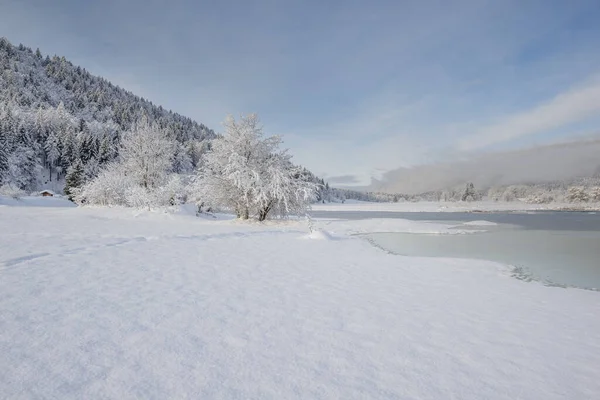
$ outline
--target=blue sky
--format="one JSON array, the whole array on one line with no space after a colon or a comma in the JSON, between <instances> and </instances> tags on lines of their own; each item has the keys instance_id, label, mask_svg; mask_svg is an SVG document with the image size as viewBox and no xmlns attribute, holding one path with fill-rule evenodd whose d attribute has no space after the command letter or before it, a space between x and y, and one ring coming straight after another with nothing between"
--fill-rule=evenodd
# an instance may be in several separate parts
<instances>
[{"instance_id":1,"label":"blue sky","mask_svg":"<svg viewBox=\"0 0 600 400\"><path fill-rule=\"evenodd\" d=\"M50 54L65 55L68 59L140 95L218 130L226 114L259 113L268 134L282 134L296 161L340 184L364 184L395 168L460 158L484 151L519 148L598 134L600 127L600 0L526 1L498 0L435 1L207 1L107 0L100 2L76 0L0 0L0 35Z\"/></svg>"}]
</instances>

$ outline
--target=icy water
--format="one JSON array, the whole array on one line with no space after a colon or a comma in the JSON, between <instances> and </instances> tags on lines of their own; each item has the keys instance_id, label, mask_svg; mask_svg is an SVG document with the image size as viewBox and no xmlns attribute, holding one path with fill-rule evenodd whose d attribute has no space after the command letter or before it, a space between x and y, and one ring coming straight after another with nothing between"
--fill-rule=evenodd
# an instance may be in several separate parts
<instances>
[{"instance_id":1,"label":"icy water","mask_svg":"<svg viewBox=\"0 0 600 400\"><path fill-rule=\"evenodd\" d=\"M414 234L400 233L375 233L367 236L376 245L393 253L401 255L481 259L495 261L515 267L515 276L522 279L538 280L550 285L571 286L589 289L600 289L600 214L584 212L538 212L516 213L400 213L342 212L330 213L315 213L315 217L332 217L350 219L379 218L400 218L412 220L446 222L457 225L457 229L484 229L488 232L459 235ZM499 224L494 226L463 226L463 222L487 220Z\"/></svg>"}]
</instances>

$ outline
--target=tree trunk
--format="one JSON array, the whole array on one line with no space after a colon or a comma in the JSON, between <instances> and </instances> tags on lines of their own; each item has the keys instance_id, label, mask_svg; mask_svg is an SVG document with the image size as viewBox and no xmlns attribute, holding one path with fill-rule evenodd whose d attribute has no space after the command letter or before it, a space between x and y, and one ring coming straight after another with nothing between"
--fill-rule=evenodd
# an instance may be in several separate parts
<instances>
[{"instance_id":1,"label":"tree trunk","mask_svg":"<svg viewBox=\"0 0 600 400\"><path fill-rule=\"evenodd\" d=\"M259 215L258 221L262 222L263 221L266 219L267 215L268 212L264 210L260 210Z\"/></svg>"},{"instance_id":2,"label":"tree trunk","mask_svg":"<svg viewBox=\"0 0 600 400\"><path fill-rule=\"evenodd\" d=\"M249 212L248 208L243 206L239 206L236 210L236 214L237 218L244 220L250 219L249 218Z\"/></svg>"},{"instance_id":3,"label":"tree trunk","mask_svg":"<svg viewBox=\"0 0 600 400\"><path fill-rule=\"evenodd\" d=\"M259 218L258 220L262 222L262 221L266 220L267 217L272 207L272 206L271 202L270 204L262 208L259 212Z\"/></svg>"}]
</instances>

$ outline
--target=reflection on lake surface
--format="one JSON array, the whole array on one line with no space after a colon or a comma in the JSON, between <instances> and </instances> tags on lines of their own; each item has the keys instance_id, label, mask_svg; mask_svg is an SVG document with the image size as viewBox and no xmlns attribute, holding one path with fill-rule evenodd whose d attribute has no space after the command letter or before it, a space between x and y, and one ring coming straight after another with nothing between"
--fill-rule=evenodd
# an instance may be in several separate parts
<instances>
[{"instance_id":1,"label":"reflection on lake surface","mask_svg":"<svg viewBox=\"0 0 600 400\"><path fill-rule=\"evenodd\" d=\"M464 258L491 260L514 266L521 277L527 277L547 283L564 286L572 286L589 289L600 289L600 214L577 212L494 213L379 213L363 212L359 213L337 212L335 216L316 214L315 216L355 219L370 218L401 218L413 220L457 223L457 225L470 221L483 220L497 223L497 226L471 226L472 229L484 229L488 232L459 235L414 234L402 233L374 233L368 235L373 244L398 255ZM465 229L464 225L459 229Z\"/></svg>"}]
</instances>

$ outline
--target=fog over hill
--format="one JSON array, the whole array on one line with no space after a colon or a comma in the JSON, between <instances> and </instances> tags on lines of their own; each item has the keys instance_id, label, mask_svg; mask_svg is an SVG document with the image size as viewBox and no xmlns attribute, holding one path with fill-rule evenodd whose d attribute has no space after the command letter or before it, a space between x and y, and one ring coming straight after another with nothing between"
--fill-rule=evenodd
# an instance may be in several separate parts
<instances>
[{"instance_id":1,"label":"fog over hill","mask_svg":"<svg viewBox=\"0 0 600 400\"><path fill-rule=\"evenodd\" d=\"M415 194L458 186L468 182L473 182L477 188L483 189L493 186L539 183L548 181L567 180L579 177L587 177L600 174L600 138L596 139L556 144L519 150L478 155L468 160L417 166L409 168L400 168L386 173L381 180L374 180L367 190L395 193Z\"/></svg>"}]
</instances>

